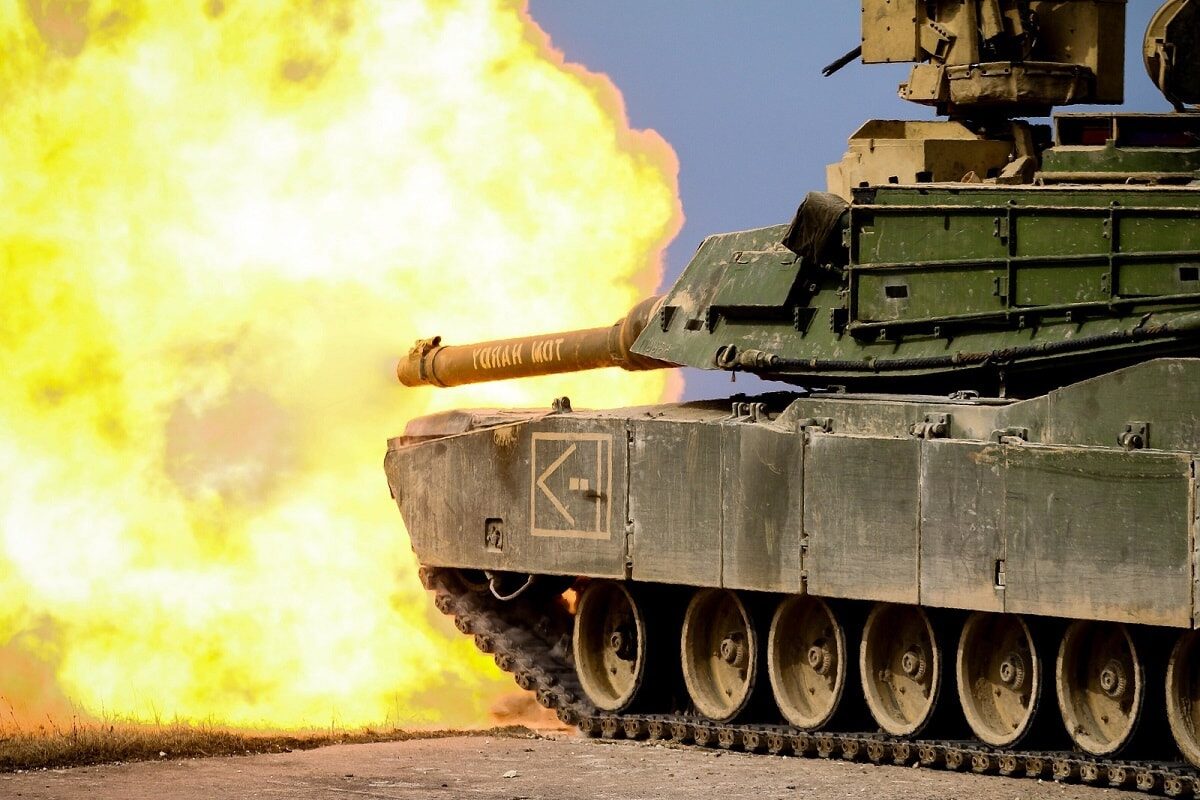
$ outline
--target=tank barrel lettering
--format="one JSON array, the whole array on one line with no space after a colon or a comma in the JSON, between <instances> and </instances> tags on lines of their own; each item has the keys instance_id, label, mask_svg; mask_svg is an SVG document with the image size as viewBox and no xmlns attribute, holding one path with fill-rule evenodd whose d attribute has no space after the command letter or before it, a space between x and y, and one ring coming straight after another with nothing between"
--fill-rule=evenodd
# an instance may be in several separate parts
<instances>
[{"instance_id":1,"label":"tank barrel lettering","mask_svg":"<svg viewBox=\"0 0 1200 800\"><path fill-rule=\"evenodd\" d=\"M523 364L523 343L517 343L495 346L485 346L471 348L472 368L478 370L491 370Z\"/></svg>"},{"instance_id":2,"label":"tank barrel lettering","mask_svg":"<svg viewBox=\"0 0 1200 800\"><path fill-rule=\"evenodd\" d=\"M565 340L564 336L532 342L532 347L531 358L534 363L545 363L561 361L562 357L561 352L562 345Z\"/></svg>"}]
</instances>

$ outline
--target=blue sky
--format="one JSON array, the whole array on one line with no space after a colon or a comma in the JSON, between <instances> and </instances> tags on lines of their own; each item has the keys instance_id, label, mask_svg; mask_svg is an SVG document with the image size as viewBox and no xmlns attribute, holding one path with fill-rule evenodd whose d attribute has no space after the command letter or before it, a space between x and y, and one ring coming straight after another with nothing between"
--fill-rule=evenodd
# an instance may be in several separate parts
<instances>
[{"instance_id":1,"label":"blue sky","mask_svg":"<svg viewBox=\"0 0 1200 800\"><path fill-rule=\"evenodd\" d=\"M687 223L668 252L668 282L681 271L705 234L786 222L807 191L824 188L824 165L840 159L848 136L869 118L932 118L932 111L897 99L896 87L907 75L907 66L851 64L831 78L823 78L819 70L859 42L859 3L785 0L690 0L686 4L661 0L530 0L530 12L568 59L609 75L623 93L633 126L657 129L674 146L681 163L680 186ZM1141 59L1141 37L1158 0L1130 0L1128 18L1126 110L1165 111L1170 109L1147 78ZM731 390L724 375L704 379L688 374L688 397L724 395ZM738 390L751 390L751 384L739 381Z\"/></svg>"}]
</instances>

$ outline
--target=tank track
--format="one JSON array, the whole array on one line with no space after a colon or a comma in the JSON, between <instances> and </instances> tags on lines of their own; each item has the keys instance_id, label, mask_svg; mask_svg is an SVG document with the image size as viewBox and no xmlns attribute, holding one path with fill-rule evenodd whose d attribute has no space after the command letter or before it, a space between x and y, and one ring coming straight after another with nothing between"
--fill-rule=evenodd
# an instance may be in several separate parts
<instances>
[{"instance_id":1,"label":"tank track","mask_svg":"<svg viewBox=\"0 0 1200 800\"><path fill-rule=\"evenodd\" d=\"M593 738L664 741L678 744L747 752L971 772L977 774L1042 779L1129 790L1170 797L1200 796L1200 772L1185 763L1113 760L1089 757L1068 751L1012 751L993 748L976 741L908 740L877 733L807 732L787 725L721 724L683 714L653 715L599 713L587 700L575 676L571 645L572 615L559 604L534 603L526 598L501 603L485 592L472 591L451 572L423 567L420 574L425 587L434 592L437 610L453 618L458 631L473 636L479 650L492 655L499 668L512 674L519 687L534 693L539 704L555 712L563 723L577 727L583 735Z\"/></svg>"}]
</instances>

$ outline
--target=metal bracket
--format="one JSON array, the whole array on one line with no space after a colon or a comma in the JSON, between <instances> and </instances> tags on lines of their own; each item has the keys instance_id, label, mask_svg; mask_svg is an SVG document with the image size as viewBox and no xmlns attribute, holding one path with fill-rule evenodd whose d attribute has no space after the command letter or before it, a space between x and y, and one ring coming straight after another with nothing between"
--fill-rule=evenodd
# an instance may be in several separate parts
<instances>
[{"instance_id":1,"label":"metal bracket","mask_svg":"<svg viewBox=\"0 0 1200 800\"><path fill-rule=\"evenodd\" d=\"M1003 444L1023 444L1029 442L1028 433L1028 429L1023 427L1009 427L993 431L990 438L992 442Z\"/></svg>"},{"instance_id":2,"label":"metal bracket","mask_svg":"<svg viewBox=\"0 0 1200 800\"><path fill-rule=\"evenodd\" d=\"M930 21L919 30L919 41L923 50L930 55L933 61L943 65L956 38L946 27L935 22Z\"/></svg>"},{"instance_id":3,"label":"metal bracket","mask_svg":"<svg viewBox=\"0 0 1200 800\"><path fill-rule=\"evenodd\" d=\"M1007 217L996 217L994 220L994 228L993 235L1003 243L1007 243L1010 236L1010 225Z\"/></svg>"},{"instance_id":4,"label":"metal bracket","mask_svg":"<svg viewBox=\"0 0 1200 800\"><path fill-rule=\"evenodd\" d=\"M793 308L792 320L794 329L801 332L806 331L811 324L816 315L816 309L811 307L797 304ZM810 293L815 294L815 288Z\"/></svg>"},{"instance_id":5,"label":"metal bracket","mask_svg":"<svg viewBox=\"0 0 1200 800\"><path fill-rule=\"evenodd\" d=\"M485 550L488 552L499 553L503 551L504 541L504 524L502 519L496 518L490 518L485 521Z\"/></svg>"},{"instance_id":6,"label":"metal bracket","mask_svg":"<svg viewBox=\"0 0 1200 800\"><path fill-rule=\"evenodd\" d=\"M951 414L926 414L924 422L913 424L910 428L911 435L921 439L939 439L948 437L950 434Z\"/></svg>"},{"instance_id":7,"label":"metal bracket","mask_svg":"<svg viewBox=\"0 0 1200 800\"><path fill-rule=\"evenodd\" d=\"M834 308L830 310L830 330L836 334L840 335L845 331L849 321L849 308Z\"/></svg>"},{"instance_id":8,"label":"metal bracket","mask_svg":"<svg viewBox=\"0 0 1200 800\"><path fill-rule=\"evenodd\" d=\"M679 307L664 304L659 311L659 321L661 329L664 333L667 332Z\"/></svg>"},{"instance_id":9,"label":"metal bracket","mask_svg":"<svg viewBox=\"0 0 1200 800\"><path fill-rule=\"evenodd\" d=\"M1150 424L1146 422L1130 422L1125 424L1124 428L1118 435L1117 440L1118 444L1128 451L1144 449L1150 447Z\"/></svg>"},{"instance_id":10,"label":"metal bracket","mask_svg":"<svg viewBox=\"0 0 1200 800\"><path fill-rule=\"evenodd\" d=\"M747 422L751 424L770 421L769 412L765 403L733 402L731 412L731 419L735 421Z\"/></svg>"},{"instance_id":11,"label":"metal bracket","mask_svg":"<svg viewBox=\"0 0 1200 800\"><path fill-rule=\"evenodd\" d=\"M824 433L831 433L833 429L833 418L804 418L797 421L797 428L801 431L816 431Z\"/></svg>"}]
</instances>

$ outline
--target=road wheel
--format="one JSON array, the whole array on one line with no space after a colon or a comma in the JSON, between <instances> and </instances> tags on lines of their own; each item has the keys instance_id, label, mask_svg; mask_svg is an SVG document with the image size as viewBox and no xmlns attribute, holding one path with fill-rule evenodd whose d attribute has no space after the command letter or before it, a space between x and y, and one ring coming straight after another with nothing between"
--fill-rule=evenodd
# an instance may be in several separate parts
<instances>
[{"instance_id":1,"label":"road wheel","mask_svg":"<svg viewBox=\"0 0 1200 800\"><path fill-rule=\"evenodd\" d=\"M726 722L736 718L749 704L754 690L759 663L759 636L751 613L739 595L729 590L703 589L696 592L688 606L684 616L681 639L681 656L684 680L690 697L700 714L715 721Z\"/></svg>"},{"instance_id":2,"label":"road wheel","mask_svg":"<svg viewBox=\"0 0 1200 800\"><path fill-rule=\"evenodd\" d=\"M1069 735L1081 750L1094 756L1108 756L1117 753L1131 741L1140 720L1146 688L1144 666L1128 629L1122 624L1091 621L1076 621L1067 628L1060 645L1056 667L1056 685L1059 706Z\"/></svg>"},{"instance_id":3,"label":"road wheel","mask_svg":"<svg viewBox=\"0 0 1200 800\"><path fill-rule=\"evenodd\" d=\"M920 733L933 718L941 690L944 654L928 615L919 607L880 603L873 608L865 623L860 651L860 672L865 698L872 717L885 732L898 736L911 736Z\"/></svg>"},{"instance_id":4,"label":"road wheel","mask_svg":"<svg viewBox=\"0 0 1200 800\"><path fill-rule=\"evenodd\" d=\"M768 674L776 702L786 720L797 727L807 730L817 730L827 725L837 712L847 683L847 640L845 627L825 601L811 596L790 596L781 601L772 619L768 640L767 655Z\"/></svg>"},{"instance_id":5,"label":"road wheel","mask_svg":"<svg viewBox=\"0 0 1200 800\"><path fill-rule=\"evenodd\" d=\"M1184 756L1193 766L1200 767L1200 632L1192 631L1182 635L1174 646L1168 661L1166 673L1167 714L1170 729L1177 745Z\"/></svg>"},{"instance_id":6,"label":"road wheel","mask_svg":"<svg viewBox=\"0 0 1200 800\"><path fill-rule=\"evenodd\" d=\"M957 649L956 672L959 699L970 729L985 743L1000 747L1014 746L1032 730L1042 687L1042 660L1028 626L1020 616L979 612L970 616L964 626Z\"/></svg>"},{"instance_id":7,"label":"road wheel","mask_svg":"<svg viewBox=\"0 0 1200 800\"><path fill-rule=\"evenodd\" d=\"M647 627L643 611L628 586L612 581L596 581L588 584L579 597L572 640L577 675L584 692L598 709L614 712L625 710L633 704L644 682L647 658Z\"/></svg>"}]
</instances>

